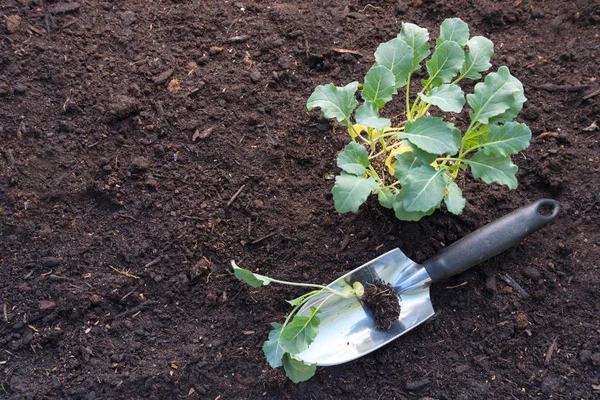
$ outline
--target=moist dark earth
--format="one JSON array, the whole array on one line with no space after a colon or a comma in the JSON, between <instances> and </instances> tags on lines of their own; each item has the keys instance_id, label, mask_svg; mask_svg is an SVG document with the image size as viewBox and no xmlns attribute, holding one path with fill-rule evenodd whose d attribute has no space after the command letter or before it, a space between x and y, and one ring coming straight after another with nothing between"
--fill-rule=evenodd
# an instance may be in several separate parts
<instances>
[{"instance_id":1,"label":"moist dark earth","mask_svg":"<svg viewBox=\"0 0 600 400\"><path fill-rule=\"evenodd\" d=\"M600 5L594 0L499 1L435 0L395 1L106 1L2 0L0 8L0 398L19 399L356 399L521 399L532 398L591 399L600 397L600 240L599 117ZM495 42L494 69L505 64L523 83L528 101L517 120L527 123L534 134L530 147L513 160L519 166L517 190L475 181L469 173L459 183L468 202L463 215L455 216L442 209L418 222L402 222L371 200L353 215L335 213L329 176L338 172L334 158L349 140L345 130L304 107L315 85L332 82L340 86L362 78L370 66L377 45L396 36L404 20L427 28L435 39L441 21L458 16L469 24L472 35L483 35ZM435 317L391 344L355 361L334 367L320 367L312 380L296 385L268 365L261 348L273 321L281 322L289 306L283 301L303 294L299 289L274 286L253 289L234 278L229 261L279 279L324 284L397 246L418 263L463 236L513 210L539 198L555 198L563 204L559 219L516 247L471 270L431 288ZM401 111L399 104L385 116L393 118Z\"/></svg>"},{"instance_id":2,"label":"moist dark earth","mask_svg":"<svg viewBox=\"0 0 600 400\"><path fill-rule=\"evenodd\" d=\"M391 285L380 280L378 280L370 284L368 284L364 291L364 295L360 298L363 306L374 320L374 324L377 329L385 330L390 328L399 319L401 308L400 299Z\"/></svg>"}]
</instances>

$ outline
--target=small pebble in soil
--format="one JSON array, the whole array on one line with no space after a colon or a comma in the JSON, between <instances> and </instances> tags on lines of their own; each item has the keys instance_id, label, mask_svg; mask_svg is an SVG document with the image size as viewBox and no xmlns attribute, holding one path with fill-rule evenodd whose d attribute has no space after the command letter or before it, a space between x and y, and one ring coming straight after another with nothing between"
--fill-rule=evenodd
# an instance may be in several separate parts
<instances>
[{"instance_id":1,"label":"small pebble in soil","mask_svg":"<svg viewBox=\"0 0 600 400\"><path fill-rule=\"evenodd\" d=\"M45 268L53 268L59 265L59 261L56 257L48 256L49 257L44 257L39 261L41 261L41 265Z\"/></svg>"},{"instance_id":2,"label":"small pebble in soil","mask_svg":"<svg viewBox=\"0 0 600 400\"><path fill-rule=\"evenodd\" d=\"M399 318L401 308L398 295L391 285L380 280L378 280L373 283L366 285L364 295L360 298L363 304L370 313L374 319L376 328L386 330L390 328Z\"/></svg>"},{"instance_id":3,"label":"small pebble in soil","mask_svg":"<svg viewBox=\"0 0 600 400\"><path fill-rule=\"evenodd\" d=\"M541 276L540 272L536 268L531 266L528 266L524 268L522 272L524 276L529 278L532 279L539 279Z\"/></svg>"},{"instance_id":4,"label":"small pebble in soil","mask_svg":"<svg viewBox=\"0 0 600 400\"><path fill-rule=\"evenodd\" d=\"M518 330L522 330L528 327L529 323L527 314L524 312L520 311L516 313L515 318L515 323L516 327Z\"/></svg>"}]
</instances>

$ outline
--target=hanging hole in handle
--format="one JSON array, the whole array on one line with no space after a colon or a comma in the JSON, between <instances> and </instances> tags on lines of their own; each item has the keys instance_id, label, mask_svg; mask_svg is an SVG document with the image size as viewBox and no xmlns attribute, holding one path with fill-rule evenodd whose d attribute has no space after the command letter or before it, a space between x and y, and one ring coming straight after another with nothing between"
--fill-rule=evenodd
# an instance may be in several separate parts
<instances>
[{"instance_id":1,"label":"hanging hole in handle","mask_svg":"<svg viewBox=\"0 0 600 400\"><path fill-rule=\"evenodd\" d=\"M560 209L560 203L555 200L543 200L539 206L537 212L543 217L549 218L553 218L557 216Z\"/></svg>"},{"instance_id":2,"label":"hanging hole in handle","mask_svg":"<svg viewBox=\"0 0 600 400\"><path fill-rule=\"evenodd\" d=\"M542 204L539 209L539 214L543 216L550 216L553 214L555 206L550 204Z\"/></svg>"}]
</instances>

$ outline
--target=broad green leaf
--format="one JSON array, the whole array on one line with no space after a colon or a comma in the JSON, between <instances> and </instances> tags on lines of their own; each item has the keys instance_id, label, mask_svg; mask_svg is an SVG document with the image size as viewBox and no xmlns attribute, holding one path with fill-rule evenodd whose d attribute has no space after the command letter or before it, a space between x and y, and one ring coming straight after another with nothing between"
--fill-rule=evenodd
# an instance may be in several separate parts
<instances>
[{"instance_id":1,"label":"broad green leaf","mask_svg":"<svg viewBox=\"0 0 600 400\"><path fill-rule=\"evenodd\" d=\"M513 98L512 102L510 106L506 111L499 115L493 117L488 120L490 124L504 123L512 121L519 113L522 110L524 102L528 99L524 96L524 91L522 83L518 79L513 76L510 76L508 83L519 89L513 94Z\"/></svg>"},{"instance_id":2,"label":"broad green leaf","mask_svg":"<svg viewBox=\"0 0 600 400\"><path fill-rule=\"evenodd\" d=\"M410 23L403 23L400 34L397 36L410 46L413 52L413 60L411 72L419 68L420 62L430 54L428 39L429 41L429 33L426 29Z\"/></svg>"},{"instance_id":3,"label":"broad green leaf","mask_svg":"<svg viewBox=\"0 0 600 400\"><path fill-rule=\"evenodd\" d=\"M483 135L479 136L479 144L484 146L482 150L487 155L496 155L505 156L518 153L528 147L531 139L531 131L525 124L513 122L508 122L504 125L490 125L488 131L487 135Z\"/></svg>"},{"instance_id":4,"label":"broad green leaf","mask_svg":"<svg viewBox=\"0 0 600 400\"><path fill-rule=\"evenodd\" d=\"M466 78L474 80L477 80L481 78L480 72L487 71L491 66L490 60L494 53L493 42L486 38L479 36L475 36L467 41L468 50L465 53L465 62L461 70L461 78Z\"/></svg>"},{"instance_id":5,"label":"broad green leaf","mask_svg":"<svg viewBox=\"0 0 600 400\"><path fill-rule=\"evenodd\" d=\"M453 41L457 43L463 48L467 42L469 38L469 29L467 24L458 18L450 18L445 20L444 20L440 27L440 34L436 42L438 44L442 43L446 41Z\"/></svg>"},{"instance_id":6,"label":"broad green leaf","mask_svg":"<svg viewBox=\"0 0 600 400\"><path fill-rule=\"evenodd\" d=\"M447 153L452 154L456 153L458 149L453 142L452 131L441 118L427 116L418 118L414 121L410 121L406 123L404 132L399 132L399 137L410 140L410 142L426 152L436 154L442 154Z\"/></svg>"},{"instance_id":7,"label":"broad green leaf","mask_svg":"<svg viewBox=\"0 0 600 400\"><path fill-rule=\"evenodd\" d=\"M518 80L514 79L510 74L509 69L505 66L498 68L498 72L488 74L483 82L478 83L475 87L473 93L467 95L467 100L469 104L473 109L470 120L479 122L483 124L488 124L491 118L501 115L511 108L511 106L514 101L514 94L523 88L517 84Z\"/></svg>"},{"instance_id":8,"label":"broad green leaf","mask_svg":"<svg viewBox=\"0 0 600 400\"><path fill-rule=\"evenodd\" d=\"M456 183L452 181L448 182L447 183L445 188L447 193L444 198L444 201L448 210L455 215L459 215L465 207L466 202L462 195L462 191Z\"/></svg>"},{"instance_id":9,"label":"broad green leaf","mask_svg":"<svg viewBox=\"0 0 600 400\"><path fill-rule=\"evenodd\" d=\"M419 97L426 103L434 105L438 107L443 111L460 113L465 103L464 93L458 85L452 84L444 84L438 87L435 87L430 91L429 96L423 93L419 93Z\"/></svg>"},{"instance_id":10,"label":"broad green leaf","mask_svg":"<svg viewBox=\"0 0 600 400\"><path fill-rule=\"evenodd\" d=\"M416 212L412 211L412 212L407 211L404 207L403 202L402 192L399 192L396 197L394 203L394 209L395 215L399 220L408 221L419 221L422 217L431 215L435 210L435 206L426 212Z\"/></svg>"},{"instance_id":11,"label":"broad green leaf","mask_svg":"<svg viewBox=\"0 0 600 400\"><path fill-rule=\"evenodd\" d=\"M463 144L463 150L467 151L479 145L479 136L487 136L488 128L489 130L489 125L482 125L478 130L467 133L462 140Z\"/></svg>"},{"instance_id":12,"label":"broad green leaf","mask_svg":"<svg viewBox=\"0 0 600 400\"><path fill-rule=\"evenodd\" d=\"M235 276L240 280L243 281L253 287L256 288L264 285L265 286L272 282L272 279L265 276L253 273L251 271L238 267L234 261L231 261L234 271Z\"/></svg>"},{"instance_id":13,"label":"broad green leaf","mask_svg":"<svg viewBox=\"0 0 600 400\"><path fill-rule=\"evenodd\" d=\"M316 315L318 311L315 307L311 307L311 315L307 317L296 315L288 325L284 327L279 336L279 344L284 351L293 354L298 354L307 349L314 340L318 332L319 319Z\"/></svg>"},{"instance_id":14,"label":"broad green leaf","mask_svg":"<svg viewBox=\"0 0 600 400\"><path fill-rule=\"evenodd\" d=\"M366 169L369 165L369 153L363 146L355 142L350 142L343 151L338 154L337 161L337 166L348 173L359 176L365 175Z\"/></svg>"},{"instance_id":15,"label":"broad green leaf","mask_svg":"<svg viewBox=\"0 0 600 400\"><path fill-rule=\"evenodd\" d=\"M307 102L307 107L309 111L316 107L320 107L325 118L336 118L343 126L351 127L350 116L358 104L358 102L355 97L355 93L358 87L358 82L352 82L343 87L337 87L332 84L322 85L317 86Z\"/></svg>"},{"instance_id":16,"label":"broad green leaf","mask_svg":"<svg viewBox=\"0 0 600 400\"><path fill-rule=\"evenodd\" d=\"M453 123L448 122L447 125L451 130L452 132L452 141L454 146L458 149L460 149L462 141L462 133L458 127L457 129ZM455 154L451 154L449 155L453 155Z\"/></svg>"},{"instance_id":17,"label":"broad green leaf","mask_svg":"<svg viewBox=\"0 0 600 400\"><path fill-rule=\"evenodd\" d=\"M444 169L437 170L428 164L424 166L413 168L408 175L406 184L404 184L400 192L403 196L403 206L406 211L428 212L432 208L439 204L444 196L445 180L444 175L447 171Z\"/></svg>"},{"instance_id":18,"label":"broad green leaf","mask_svg":"<svg viewBox=\"0 0 600 400\"><path fill-rule=\"evenodd\" d=\"M286 375L292 382L297 383L305 381L311 378L316 373L317 365L315 364L306 364L302 361L298 360L288 353L285 353L282 361L283 365Z\"/></svg>"},{"instance_id":19,"label":"broad green leaf","mask_svg":"<svg viewBox=\"0 0 600 400\"><path fill-rule=\"evenodd\" d=\"M510 189L515 189L517 185L516 175L518 167L512 163L510 156L486 155L483 151L479 151L470 159L465 161L470 165L472 173L475 178L481 178L484 182L489 184L495 182L506 186Z\"/></svg>"},{"instance_id":20,"label":"broad green leaf","mask_svg":"<svg viewBox=\"0 0 600 400\"><path fill-rule=\"evenodd\" d=\"M367 126L372 128L381 129L391 126L391 121L386 118L382 118L379 116L379 112L376 105L371 101L367 100L357 109L355 115L356 123L360 125Z\"/></svg>"},{"instance_id":21,"label":"broad green leaf","mask_svg":"<svg viewBox=\"0 0 600 400\"><path fill-rule=\"evenodd\" d=\"M438 156L435 154L429 153L421 149L415 145L409 142L410 143L408 143L412 150L412 153L425 164L431 164Z\"/></svg>"},{"instance_id":22,"label":"broad green leaf","mask_svg":"<svg viewBox=\"0 0 600 400\"><path fill-rule=\"evenodd\" d=\"M280 347L279 339L283 326L282 324L275 323L271 323L273 330L269 333L268 340L264 343L263 348L263 352L266 356L267 360L272 368L276 368L282 366L282 357L285 352L281 346Z\"/></svg>"},{"instance_id":23,"label":"broad green leaf","mask_svg":"<svg viewBox=\"0 0 600 400\"><path fill-rule=\"evenodd\" d=\"M367 178L351 175L343 174L336 177L334 188L332 190L335 207L339 213L352 212L357 211L360 205L365 202L371 192L379 187L375 178Z\"/></svg>"},{"instance_id":24,"label":"broad green leaf","mask_svg":"<svg viewBox=\"0 0 600 400\"><path fill-rule=\"evenodd\" d=\"M413 51L411 47L398 37L378 46L375 55L376 63L389 69L395 75L395 88L399 88L405 86L407 82L407 78L409 74L413 69Z\"/></svg>"},{"instance_id":25,"label":"broad green leaf","mask_svg":"<svg viewBox=\"0 0 600 400\"><path fill-rule=\"evenodd\" d=\"M416 156L413 152L407 152L396 155L396 161L394 171L394 175L397 180L403 185L407 183L407 178L412 169L423 166L423 161Z\"/></svg>"},{"instance_id":26,"label":"broad green leaf","mask_svg":"<svg viewBox=\"0 0 600 400\"><path fill-rule=\"evenodd\" d=\"M453 41L446 41L437 46L430 60L426 62L426 65L430 78L427 82L428 82L435 87L451 81L457 74L463 65L464 64L465 56L464 52L459 44Z\"/></svg>"},{"instance_id":27,"label":"broad green leaf","mask_svg":"<svg viewBox=\"0 0 600 400\"><path fill-rule=\"evenodd\" d=\"M385 208L392 209L394 201L395 195L390 188L386 187L381 189L378 192L378 199L380 204Z\"/></svg>"},{"instance_id":28,"label":"broad green leaf","mask_svg":"<svg viewBox=\"0 0 600 400\"><path fill-rule=\"evenodd\" d=\"M395 83L395 78L394 73L384 66L380 65L375 65L366 73L362 95L363 99L372 101L378 108L382 108L385 104L391 100L393 95L397 93Z\"/></svg>"}]
</instances>

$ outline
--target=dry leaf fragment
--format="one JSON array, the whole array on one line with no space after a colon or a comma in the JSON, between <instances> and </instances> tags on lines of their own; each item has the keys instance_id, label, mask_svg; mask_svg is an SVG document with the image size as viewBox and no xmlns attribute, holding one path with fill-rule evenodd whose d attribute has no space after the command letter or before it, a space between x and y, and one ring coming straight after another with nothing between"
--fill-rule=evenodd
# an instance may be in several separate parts
<instances>
[{"instance_id":1,"label":"dry leaf fragment","mask_svg":"<svg viewBox=\"0 0 600 400\"><path fill-rule=\"evenodd\" d=\"M177 93L181 90L181 86L180 81L176 78L175 78L171 80L168 86L168 88L169 92L173 93Z\"/></svg>"},{"instance_id":2,"label":"dry leaf fragment","mask_svg":"<svg viewBox=\"0 0 600 400\"><path fill-rule=\"evenodd\" d=\"M206 139L212 132L214 128L215 127L211 127L206 129L201 133L197 128L196 130L192 137L192 142L194 142L198 139Z\"/></svg>"}]
</instances>

